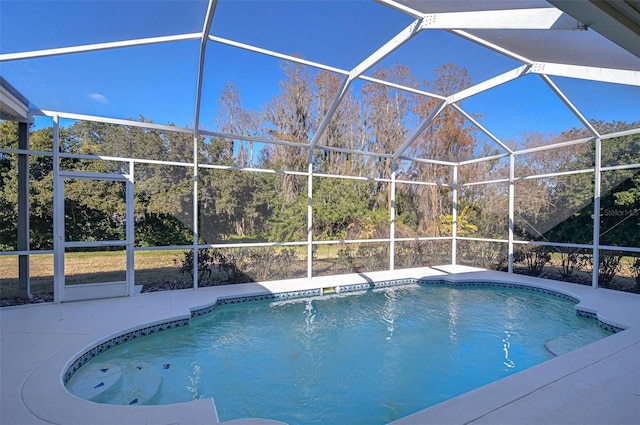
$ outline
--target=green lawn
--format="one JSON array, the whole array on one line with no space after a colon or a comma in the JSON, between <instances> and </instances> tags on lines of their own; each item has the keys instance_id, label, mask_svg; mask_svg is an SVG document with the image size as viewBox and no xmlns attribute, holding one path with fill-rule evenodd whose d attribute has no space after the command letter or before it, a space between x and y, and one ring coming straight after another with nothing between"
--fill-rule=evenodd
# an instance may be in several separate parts
<instances>
[{"instance_id":1,"label":"green lawn","mask_svg":"<svg viewBox=\"0 0 640 425\"><path fill-rule=\"evenodd\" d=\"M117 281L125 279L126 260L124 251L102 251L69 253L65 254L65 272L67 284ZM167 283L189 281L190 277L179 272L178 265L183 257L183 250L151 250L136 252L134 257L135 263L135 284ZM53 292L53 254L31 255L30 263L31 285L32 293ZM0 256L0 297L9 297L17 294L18 272L18 256ZM334 266L338 260L338 252L344 245L328 244L315 246L314 255L314 274L335 273ZM632 275L631 265L634 258L624 257L616 281L623 283L627 286L633 286L634 282ZM546 265L544 271L548 275L558 274L560 270L560 256L553 252L551 263ZM306 268L307 246L294 247L298 257L296 268ZM573 278L587 283L590 282L590 266L583 270L575 270ZM263 269L259 264L251 264Z\"/></svg>"},{"instance_id":2,"label":"green lawn","mask_svg":"<svg viewBox=\"0 0 640 425\"><path fill-rule=\"evenodd\" d=\"M100 252L88 252L66 253L65 259L66 284L116 281L124 279L126 266L125 251L102 251ZM156 251L137 251L134 256L137 284L180 279L185 277L178 272L175 262L182 257L182 250L160 250ZM30 260L31 288L33 293L53 291L53 254L31 255ZM0 296L10 296L16 293L18 278L18 256L1 256L0 261Z\"/></svg>"}]
</instances>

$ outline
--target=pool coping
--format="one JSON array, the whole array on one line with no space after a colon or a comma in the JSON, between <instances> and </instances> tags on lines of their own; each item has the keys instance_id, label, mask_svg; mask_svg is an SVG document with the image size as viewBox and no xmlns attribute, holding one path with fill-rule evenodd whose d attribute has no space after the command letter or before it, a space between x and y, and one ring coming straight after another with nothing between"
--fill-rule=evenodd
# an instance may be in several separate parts
<instances>
[{"instance_id":1,"label":"pool coping","mask_svg":"<svg viewBox=\"0 0 640 425\"><path fill-rule=\"evenodd\" d=\"M557 294L580 301L576 306L576 312L596 319L602 324L615 330L627 330L496 382L396 421L400 425L415 423L466 423L487 421L490 414L532 394L538 390L630 347L640 348L640 335L637 331L640 323L640 296L561 282L457 266L443 266L436 268L427 268L258 283L225 286L139 295L135 297L5 309L0 310L2 322L2 423L12 423L11 418L32 418L34 423L86 424L88 419L93 423L219 423L214 400L208 399L163 406L120 406L102 405L77 398L66 391L63 384L69 377L67 370L84 356L93 357L96 346L104 348L118 339L159 331L162 327L187 324L190 317L209 311L219 302L241 302L250 298L316 296L327 290L339 292L367 289L376 286L411 283L416 281L445 283L459 285L507 285ZM39 364L23 365L24 375L14 376L6 359L17 356L5 348L5 342L20 339L18 333L24 333L23 344L37 346L43 351ZM85 320L75 333L46 318L52 314L61 323L85 314L92 310L92 320ZM66 343L52 341L46 346L38 339L48 326L52 333L63 337ZM468 412L464 415L451 415L452 407L460 403L484 407L453 409ZM503 391L499 387L511 387L513 379L528 391ZM232 423L278 423L270 420L247 419ZM33 326L37 315L43 316L41 326ZM22 384L17 387L5 384L6 380ZM640 419L640 411L634 412L632 407L632 417ZM21 402L16 406L6 404L11 400ZM494 394L501 394L497 406ZM7 396L6 391L19 393ZM122 312L116 318L113 312ZM567 363L563 369L557 366Z\"/></svg>"}]
</instances>

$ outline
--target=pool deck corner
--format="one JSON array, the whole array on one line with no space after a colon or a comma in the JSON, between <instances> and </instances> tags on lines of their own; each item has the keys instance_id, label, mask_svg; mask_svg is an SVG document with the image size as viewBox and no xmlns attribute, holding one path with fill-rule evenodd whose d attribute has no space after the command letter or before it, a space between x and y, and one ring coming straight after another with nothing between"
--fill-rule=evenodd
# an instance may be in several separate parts
<instances>
[{"instance_id":1,"label":"pool deck corner","mask_svg":"<svg viewBox=\"0 0 640 425\"><path fill-rule=\"evenodd\" d=\"M0 309L0 425L36 424L171 424L220 424L213 399L162 406L113 406L94 403L74 397L64 388L62 377L70 362L91 347L111 336L149 324L190 316L191 311L211 304L223 297L246 296L280 292L336 287L336 282L363 283L406 278L458 281L482 281L515 282L561 292L580 299L577 309L596 314L602 323L626 329L596 342L396 421L393 425L428 424L509 424L513 425L544 424L621 424L640 424L640 295L562 282L458 266L437 267L223 286L198 289L141 294L137 296L57 304L43 304L4 308ZM237 425L274 425L280 422L260 419L242 419L225 423Z\"/></svg>"}]
</instances>

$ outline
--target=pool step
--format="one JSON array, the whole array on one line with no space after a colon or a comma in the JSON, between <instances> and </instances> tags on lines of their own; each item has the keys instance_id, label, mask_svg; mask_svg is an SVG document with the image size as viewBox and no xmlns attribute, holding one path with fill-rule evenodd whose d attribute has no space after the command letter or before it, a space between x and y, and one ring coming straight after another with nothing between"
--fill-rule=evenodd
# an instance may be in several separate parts
<instances>
[{"instance_id":1,"label":"pool step","mask_svg":"<svg viewBox=\"0 0 640 425\"><path fill-rule=\"evenodd\" d=\"M545 347L549 352L555 356L559 356L566 353L587 345L596 340L588 330L579 331L559 336L555 338L551 339L546 342Z\"/></svg>"},{"instance_id":2,"label":"pool step","mask_svg":"<svg viewBox=\"0 0 640 425\"><path fill-rule=\"evenodd\" d=\"M159 393L162 381L162 377L159 370L146 363L135 362L123 368L122 373L121 385L112 388L112 390L103 392L100 397L94 401L101 403L129 405L146 405Z\"/></svg>"},{"instance_id":3,"label":"pool step","mask_svg":"<svg viewBox=\"0 0 640 425\"><path fill-rule=\"evenodd\" d=\"M120 387L122 379L122 371L120 367L112 364L104 363L91 363L82 368L80 372L68 384L68 390L73 394L79 397L87 399L91 401L98 401L104 394Z\"/></svg>"}]
</instances>

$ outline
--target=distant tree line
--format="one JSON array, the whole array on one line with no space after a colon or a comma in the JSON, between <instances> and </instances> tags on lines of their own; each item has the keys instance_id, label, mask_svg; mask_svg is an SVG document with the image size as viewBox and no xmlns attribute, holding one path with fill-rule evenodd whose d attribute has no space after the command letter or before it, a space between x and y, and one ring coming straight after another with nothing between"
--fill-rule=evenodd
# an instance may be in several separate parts
<instances>
[{"instance_id":1,"label":"distant tree line","mask_svg":"<svg viewBox=\"0 0 640 425\"><path fill-rule=\"evenodd\" d=\"M326 71L313 72L303 66L286 63L279 93L259 112L243 108L238 88L229 82L219 100L219 109L214 119L221 132L281 140L292 144L270 144L213 137L199 137L198 163L230 166L234 169L200 168L198 183L198 234L204 244L231 240L278 241L307 240L307 178L303 174L238 171L238 167L307 172L310 151L305 146L314 135L342 84L340 77ZM320 240L389 237L390 183L371 178L390 179L394 165L390 158L358 154L354 151L394 153L417 125L429 116L439 101L384 85L365 82L358 93L348 91L317 144L329 149L314 149L312 159L313 179L313 236ZM593 237L593 172L550 178L517 180L516 185L516 232L519 238L589 244ZM135 239L138 246L192 244L193 168L188 166L155 164L151 161L135 164ZM82 121L61 129L61 150L65 153L192 163L193 159L192 134ZM431 185L396 184L396 237L450 236L453 221L451 187L452 167L402 160L397 169L397 180L435 182ZM66 240L124 240L125 186L121 182L72 179L65 182ZM601 207L602 244L639 247L640 175L637 168L603 172ZM407 156L456 162L502 152L483 143L478 130L453 108L446 108L406 151ZM508 183L466 186L460 190L458 202L458 236L507 238ZM52 156L30 156L31 249L53 248ZM592 142L517 157L518 176L593 168L595 150ZM448 63L435 69L435 81L419 82L405 65L376 69L374 77L418 89L447 94L457 92L473 84L467 70ZM0 153L0 250L17 249L17 156ZM603 164L636 163L640 160L640 136L636 134L603 141ZM507 162L495 160L459 166L458 181L463 183L508 177ZM79 156L62 159L61 169L107 173L129 173L128 162L85 159ZM555 141L589 137L584 130L570 129L559 135L529 134L519 147L531 147ZM43 128L30 133L31 149L52 152L52 128ZM3 121L0 125L0 148L17 147L17 124ZM640 123L593 122L604 133L639 127ZM321 174L368 177L363 180L328 178Z\"/></svg>"}]
</instances>

